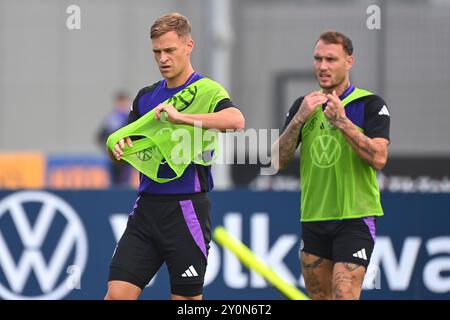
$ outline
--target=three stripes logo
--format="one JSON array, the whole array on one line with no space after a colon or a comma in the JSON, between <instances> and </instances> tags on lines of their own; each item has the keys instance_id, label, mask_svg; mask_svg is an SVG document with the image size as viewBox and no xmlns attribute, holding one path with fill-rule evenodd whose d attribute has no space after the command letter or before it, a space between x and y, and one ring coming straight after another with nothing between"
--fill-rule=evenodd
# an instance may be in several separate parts
<instances>
[{"instance_id":1,"label":"three stripes logo","mask_svg":"<svg viewBox=\"0 0 450 320\"><path fill-rule=\"evenodd\" d=\"M386 106L387 105L383 105L383 106L379 112L379 113L377 114L382 115L390 116L389 112Z\"/></svg>"},{"instance_id":2,"label":"three stripes logo","mask_svg":"<svg viewBox=\"0 0 450 320\"><path fill-rule=\"evenodd\" d=\"M367 260L366 251L364 247L363 249L359 250L353 254L353 257L355 257L365 260Z\"/></svg>"},{"instance_id":3,"label":"three stripes logo","mask_svg":"<svg viewBox=\"0 0 450 320\"><path fill-rule=\"evenodd\" d=\"M182 277L197 277L198 275L194 267L193 266L192 264L182 275Z\"/></svg>"}]
</instances>

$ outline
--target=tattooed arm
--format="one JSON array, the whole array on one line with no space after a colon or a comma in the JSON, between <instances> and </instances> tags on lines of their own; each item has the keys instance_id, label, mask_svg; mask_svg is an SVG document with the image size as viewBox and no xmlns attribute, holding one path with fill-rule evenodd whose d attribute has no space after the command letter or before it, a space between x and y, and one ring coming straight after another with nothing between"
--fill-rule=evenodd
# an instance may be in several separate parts
<instances>
[{"instance_id":1,"label":"tattooed arm","mask_svg":"<svg viewBox=\"0 0 450 320\"><path fill-rule=\"evenodd\" d=\"M384 138L369 138L361 132L358 129L346 116L344 108L336 93L334 91L333 94L327 94L328 102L327 107L324 111L325 115L334 126L340 129L346 139L358 155L365 160L376 170L380 170L386 165L388 154L388 147L389 141Z\"/></svg>"},{"instance_id":2,"label":"tattooed arm","mask_svg":"<svg viewBox=\"0 0 450 320\"><path fill-rule=\"evenodd\" d=\"M306 96L305 96L297 112L279 138L272 147L272 166L278 171L284 169L290 160L294 157L295 151L297 148L300 131L307 118L317 107L326 102L326 95L320 92L314 92Z\"/></svg>"},{"instance_id":3,"label":"tattooed arm","mask_svg":"<svg viewBox=\"0 0 450 320\"><path fill-rule=\"evenodd\" d=\"M294 117L286 129L272 147L272 164L277 171L284 169L288 163L293 157L297 148L297 143L300 131L302 127L304 122L298 119L298 117Z\"/></svg>"},{"instance_id":4,"label":"tattooed arm","mask_svg":"<svg viewBox=\"0 0 450 320\"><path fill-rule=\"evenodd\" d=\"M373 168L377 170L381 170L385 165L387 161L388 153L388 147L389 141L383 138L370 138L366 136L356 128L356 127L349 119L345 117L340 119L337 127L341 130L344 135L346 139L351 145L356 152L360 157L368 162Z\"/></svg>"}]
</instances>

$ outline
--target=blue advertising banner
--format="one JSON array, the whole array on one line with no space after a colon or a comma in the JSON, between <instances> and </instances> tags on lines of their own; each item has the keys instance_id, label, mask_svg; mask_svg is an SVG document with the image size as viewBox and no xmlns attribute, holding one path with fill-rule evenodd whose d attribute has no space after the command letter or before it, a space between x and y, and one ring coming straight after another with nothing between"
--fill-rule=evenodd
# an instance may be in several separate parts
<instances>
[{"instance_id":1,"label":"blue advertising banner","mask_svg":"<svg viewBox=\"0 0 450 320\"><path fill-rule=\"evenodd\" d=\"M94 191L65 191L36 190L32 191L0 192L0 299L102 299L106 292L109 263L116 244L126 225L128 213L132 210L136 197L135 192L124 190ZM395 194L387 193L382 195L385 216L377 220L377 242L364 284L363 299L450 299L450 196L446 194ZM304 291L298 256L300 241L299 203L300 195L295 192L253 192L245 190L236 190L229 192L214 192L210 194L212 205L214 226L222 225L236 237L240 239L282 277ZM205 299L286 299L278 292L257 275L244 268L231 253L212 242L204 293ZM142 299L170 299L169 279L164 265L158 274L143 292Z\"/></svg>"}]
</instances>

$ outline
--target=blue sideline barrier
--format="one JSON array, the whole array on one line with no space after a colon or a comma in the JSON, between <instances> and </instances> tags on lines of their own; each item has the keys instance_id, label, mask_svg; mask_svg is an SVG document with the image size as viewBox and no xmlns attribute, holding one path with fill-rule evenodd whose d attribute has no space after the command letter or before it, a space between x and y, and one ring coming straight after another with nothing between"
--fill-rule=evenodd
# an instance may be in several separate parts
<instances>
[{"instance_id":1,"label":"blue sideline barrier","mask_svg":"<svg viewBox=\"0 0 450 320\"><path fill-rule=\"evenodd\" d=\"M0 299L42 298L47 299L102 299L106 290L108 267L115 245L126 223L127 215L132 209L136 196L135 192L122 190L94 191L38 191L0 192ZM377 243L366 279L362 299L450 299L450 196L446 194L387 194L382 194L385 216L377 220ZM223 225L275 269L280 276L301 288L300 269L298 254L300 241L299 194L294 192L254 192L242 190L227 192L213 192L210 196L213 206L213 225ZM260 278L243 267L232 254L212 242L204 294L206 299L285 299L282 295L268 285ZM169 283L165 265L144 293L142 299L166 299L170 297Z\"/></svg>"}]
</instances>

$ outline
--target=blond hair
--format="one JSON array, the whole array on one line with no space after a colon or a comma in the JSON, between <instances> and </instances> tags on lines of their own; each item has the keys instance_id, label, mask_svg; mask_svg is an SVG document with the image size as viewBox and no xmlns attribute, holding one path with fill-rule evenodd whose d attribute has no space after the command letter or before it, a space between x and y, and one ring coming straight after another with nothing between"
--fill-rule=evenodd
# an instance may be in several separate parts
<instances>
[{"instance_id":1,"label":"blond hair","mask_svg":"<svg viewBox=\"0 0 450 320\"><path fill-rule=\"evenodd\" d=\"M184 16L178 13L169 13L160 17L155 21L151 27L150 32L150 38L153 39L157 38L170 31L175 31L179 37L191 36L191 25L188 19Z\"/></svg>"}]
</instances>

